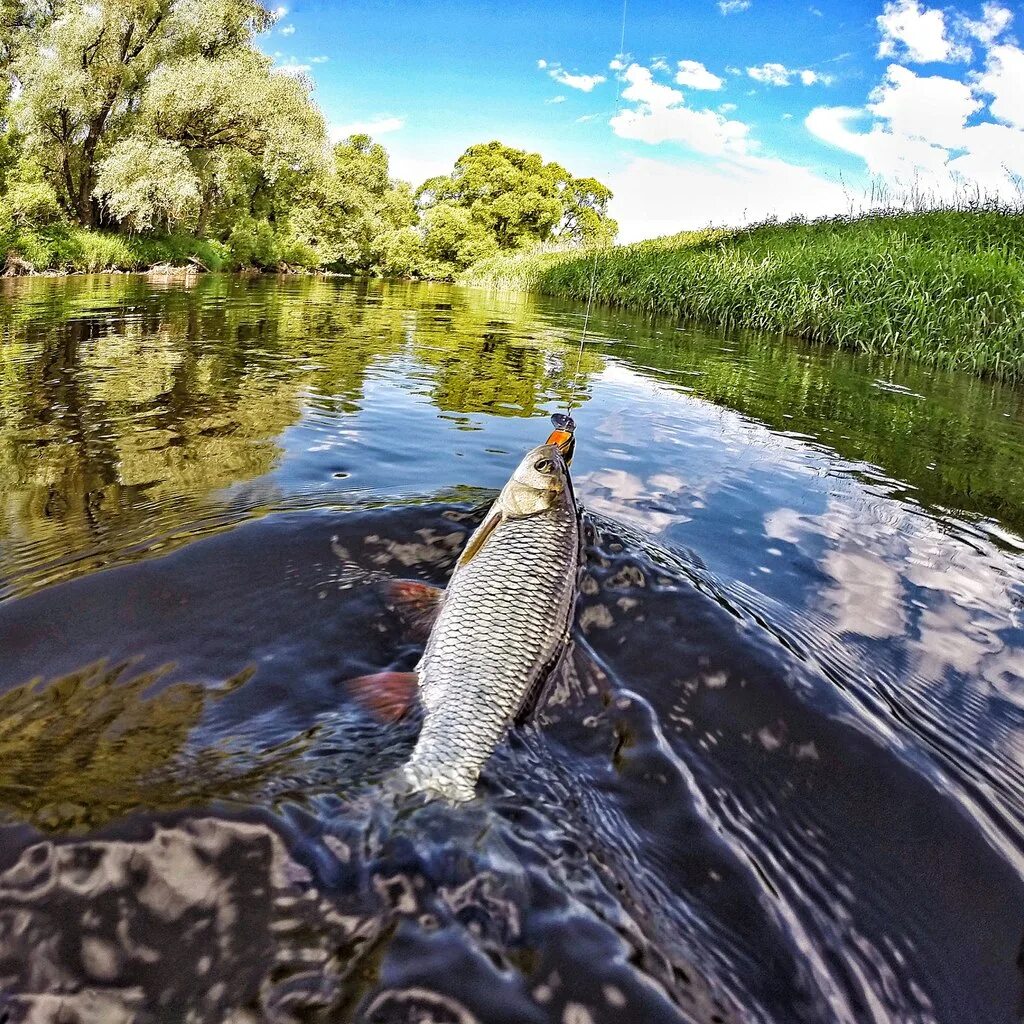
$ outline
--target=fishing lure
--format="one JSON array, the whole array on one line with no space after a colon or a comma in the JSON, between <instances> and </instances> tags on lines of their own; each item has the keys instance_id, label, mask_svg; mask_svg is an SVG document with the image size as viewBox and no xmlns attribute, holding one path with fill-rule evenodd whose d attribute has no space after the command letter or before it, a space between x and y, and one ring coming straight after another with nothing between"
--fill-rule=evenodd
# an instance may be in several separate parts
<instances>
[{"instance_id":1,"label":"fishing lure","mask_svg":"<svg viewBox=\"0 0 1024 1024\"><path fill-rule=\"evenodd\" d=\"M571 466L576 444L575 436L576 424L570 413L556 413L551 416L551 422L554 429L549 436L546 443L556 445L561 452L567 466Z\"/></svg>"}]
</instances>

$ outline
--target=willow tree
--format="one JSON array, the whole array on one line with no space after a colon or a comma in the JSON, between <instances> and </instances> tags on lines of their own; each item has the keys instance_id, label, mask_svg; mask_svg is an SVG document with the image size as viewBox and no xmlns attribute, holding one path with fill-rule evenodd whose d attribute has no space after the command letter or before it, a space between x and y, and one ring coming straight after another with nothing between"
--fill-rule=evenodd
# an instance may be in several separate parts
<instances>
[{"instance_id":1,"label":"willow tree","mask_svg":"<svg viewBox=\"0 0 1024 1024\"><path fill-rule=\"evenodd\" d=\"M153 213L147 220L152 225L160 216L181 221L195 213L189 228L202 235L218 205L230 205L233 218L247 214L272 221L284 215L308 176L323 169L326 129L321 115L311 101L307 81L273 71L271 59L247 47L214 58L195 56L157 69L142 93L133 132L115 144L101 164L97 191L118 217L127 197L135 197L143 204L152 196ZM282 180L290 185L281 192Z\"/></svg>"},{"instance_id":2,"label":"willow tree","mask_svg":"<svg viewBox=\"0 0 1024 1024\"><path fill-rule=\"evenodd\" d=\"M5 33L10 55L10 72L21 88L14 106L13 115L69 216L83 226L94 226L101 220L101 207L95 194L99 165L116 143L138 131L145 92L156 71L186 62L204 63L212 68L233 54L250 52L253 35L269 27L274 17L255 0L59 0L43 4L22 0L5 15Z\"/></svg>"}]
</instances>

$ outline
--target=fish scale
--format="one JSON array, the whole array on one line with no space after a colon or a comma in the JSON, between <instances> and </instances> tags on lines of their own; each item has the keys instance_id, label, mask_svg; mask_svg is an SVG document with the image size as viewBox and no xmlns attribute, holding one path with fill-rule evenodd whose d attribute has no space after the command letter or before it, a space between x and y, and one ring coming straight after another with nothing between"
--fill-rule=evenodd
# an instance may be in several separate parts
<instances>
[{"instance_id":1,"label":"fish scale","mask_svg":"<svg viewBox=\"0 0 1024 1024\"><path fill-rule=\"evenodd\" d=\"M502 518L477 552L455 570L418 669L425 720L415 749L403 772L416 789L432 791L454 800L472 799L479 772L566 642L576 594L579 553L579 516L564 467L564 485L547 509L522 518ZM471 549L487 520L466 548Z\"/></svg>"}]
</instances>

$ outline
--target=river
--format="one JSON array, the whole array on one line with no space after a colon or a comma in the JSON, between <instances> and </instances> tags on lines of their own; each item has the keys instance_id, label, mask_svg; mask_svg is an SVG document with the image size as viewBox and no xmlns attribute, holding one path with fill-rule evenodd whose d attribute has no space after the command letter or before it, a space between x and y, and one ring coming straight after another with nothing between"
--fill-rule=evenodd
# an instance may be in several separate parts
<instances>
[{"instance_id":1,"label":"river","mask_svg":"<svg viewBox=\"0 0 1024 1024\"><path fill-rule=\"evenodd\" d=\"M570 303L439 285L211 275L183 282L124 276L0 281L0 1016L9 1021L410 1022L695 1022L1008 1024L1019 1019L1024 977L1024 391L772 338L594 311L579 375L575 373L584 310ZM499 748L467 807L393 800L382 785L413 745L417 718L384 726L345 698L346 678L415 663L419 650L380 600L380 581L396 577L444 584L465 539L523 452L546 437L548 416L572 401L579 429L573 482L585 510L586 566L570 656L538 711Z\"/></svg>"}]
</instances>

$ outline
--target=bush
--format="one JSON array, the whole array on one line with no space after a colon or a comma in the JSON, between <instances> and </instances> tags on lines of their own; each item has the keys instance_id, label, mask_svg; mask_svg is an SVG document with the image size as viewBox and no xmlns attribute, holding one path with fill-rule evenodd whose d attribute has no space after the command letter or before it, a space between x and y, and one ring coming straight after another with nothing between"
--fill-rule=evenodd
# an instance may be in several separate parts
<instances>
[{"instance_id":1,"label":"bush","mask_svg":"<svg viewBox=\"0 0 1024 1024\"><path fill-rule=\"evenodd\" d=\"M0 257L12 252L37 270L48 270L93 273L116 270L130 271L141 270L159 263L183 265L195 260L211 271L229 269L233 264L230 251L225 244L184 235L174 235L143 238L92 231L64 224L28 230L0 230Z\"/></svg>"},{"instance_id":2,"label":"bush","mask_svg":"<svg viewBox=\"0 0 1024 1024\"><path fill-rule=\"evenodd\" d=\"M235 263L242 266L251 266L263 269L275 269L282 266L299 267L315 267L321 264L316 250L312 245L286 231L279 231L266 220L245 217L234 224L228 238L227 245Z\"/></svg>"}]
</instances>

